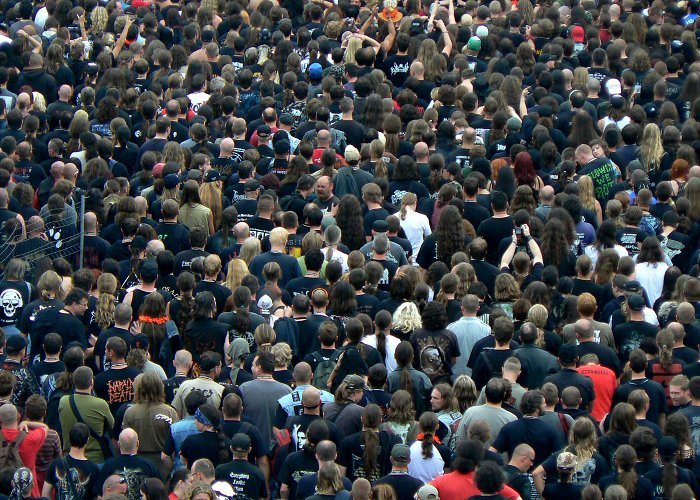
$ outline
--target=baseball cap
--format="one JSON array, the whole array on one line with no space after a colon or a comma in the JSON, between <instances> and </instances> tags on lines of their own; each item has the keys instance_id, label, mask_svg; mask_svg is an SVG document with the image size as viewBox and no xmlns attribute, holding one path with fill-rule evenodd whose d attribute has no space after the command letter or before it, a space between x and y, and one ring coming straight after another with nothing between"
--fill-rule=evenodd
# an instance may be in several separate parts
<instances>
[{"instance_id":1,"label":"baseball cap","mask_svg":"<svg viewBox=\"0 0 700 500\"><path fill-rule=\"evenodd\" d=\"M617 79L609 79L605 84L606 92L607 90L608 95L616 95L620 94L622 90L620 81Z\"/></svg>"},{"instance_id":2,"label":"baseball cap","mask_svg":"<svg viewBox=\"0 0 700 500\"><path fill-rule=\"evenodd\" d=\"M489 32L488 28L483 25L479 25L481 26L478 26L475 33L477 37L482 38L488 36Z\"/></svg>"},{"instance_id":3,"label":"baseball cap","mask_svg":"<svg viewBox=\"0 0 700 500\"><path fill-rule=\"evenodd\" d=\"M164 181L164 187L167 189L174 189L180 182L179 177L175 174L169 174L164 177L163 183Z\"/></svg>"},{"instance_id":4,"label":"baseball cap","mask_svg":"<svg viewBox=\"0 0 700 500\"><path fill-rule=\"evenodd\" d=\"M155 280L158 276L158 269L157 262L153 259L146 259L140 266L139 274L143 280L147 282L151 282Z\"/></svg>"},{"instance_id":5,"label":"baseball cap","mask_svg":"<svg viewBox=\"0 0 700 500\"><path fill-rule=\"evenodd\" d=\"M6 353L11 355L17 354L27 347L27 344L24 338L20 335L12 335L7 338L5 348Z\"/></svg>"},{"instance_id":6,"label":"baseball cap","mask_svg":"<svg viewBox=\"0 0 700 500\"><path fill-rule=\"evenodd\" d=\"M374 232L379 233L384 233L388 232L389 227L387 222L384 220L376 220L373 224L372 229Z\"/></svg>"},{"instance_id":7,"label":"baseball cap","mask_svg":"<svg viewBox=\"0 0 700 500\"><path fill-rule=\"evenodd\" d=\"M663 436L659 442L657 447L660 457L674 457L678 450L678 442L674 437L670 436Z\"/></svg>"},{"instance_id":8,"label":"baseball cap","mask_svg":"<svg viewBox=\"0 0 700 500\"><path fill-rule=\"evenodd\" d=\"M294 117L289 113L284 113L280 116L279 120L281 124L288 125L293 125L294 123Z\"/></svg>"},{"instance_id":9,"label":"baseball cap","mask_svg":"<svg viewBox=\"0 0 700 500\"><path fill-rule=\"evenodd\" d=\"M521 130L521 122L518 118L514 117L510 117L507 121L507 127L509 131L514 131L516 132Z\"/></svg>"},{"instance_id":10,"label":"baseball cap","mask_svg":"<svg viewBox=\"0 0 700 500\"><path fill-rule=\"evenodd\" d=\"M131 339L130 346L132 348L138 349L147 350L149 346L148 336L144 334L140 334L135 336Z\"/></svg>"},{"instance_id":11,"label":"baseball cap","mask_svg":"<svg viewBox=\"0 0 700 500\"><path fill-rule=\"evenodd\" d=\"M204 182L213 182L217 181L221 179L221 175L219 171L214 169L209 169L204 175Z\"/></svg>"},{"instance_id":12,"label":"baseball cap","mask_svg":"<svg viewBox=\"0 0 700 500\"><path fill-rule=\"evenodd\" d=\"M568 364L575 362L578 356L577 347L575 344L565 344L560 347L558 358L563 362Z\"/></svg>"},{"instance_id":13,"label":"baseball cap","mask_svg":"<svg viewBox=\"0 0 700 500\"><path fill-rule=\"evenodd\" d=\"M624 107L625 101L624 97L620 95L613 95L611 98L611 107L615 109L621 109Z\"/></svg>"},{"instance_id":14,"label":"baseball cap","mask_svg":"<svg viewBox=\"0 0 700 500\"><path fill-rule=\"evenodd\" d=\"M626 291L632 291L634 292L638 291L641 287L641 283L639 281L635 280L629 280L624 284L623 289Z\"/></svg>"},{"instance_id":15,"label":"baseball cap","mask_svg":"<svg viewBox=\"0 0 700 500\"><path fill-rule=\"evenodd\" d=\"M345 150L344 155L346 161L351 162L359 161L360 157L360 154L356 147L352 146L353 145L348 145Z\"/></svg>"},{"instance_id":16,"label":"baseball cap","mask_svg":"<svg viewBox=\"0 0 700 500\"><path fill-rule=\"evenodd\" d=\"M574 26L571 33L571 38L572 38L574 42L580 43L584 42L585 36L585 32L582 26Z\"/></svg>"},{"instance_id":17,"label":"baseball cap","mask_svg":"<svg viewBox=\"0 0 700 500\"><path fill-rule=\"evenodd\" d=\"M314 63L309 66L308 71L309 69L309 75L311 79L321 79L322 77L323 71L322 66L318 63Z\"/></svg>"},{"instance_id":18,"label":"baseball cap","mask_svg":"<svg viewBox=\"0 0 700 500\"><path fill-rule=\"evenodd\" d=\"M258 180L254 179L249 179L245 182L244 186L244 190L245 192L249 192L256 191L260 189L260 184Z\"/></svg>"},{"instance_id":19,"label":"baseball cap","mask_svg":"<svg viewBox=\"0 0 700 500\"><path fill-rule=\"evenodd\" d=\"M233 489L232 485L224 481L217 481L212 484L212 489L216 494L217 500L230 500L235 498L236 494Z\"/></svg>"},{"instance_id":20,"label":"baseball cap","mask_svg":"<svg viewBox=\"0 0 700 500\"><path fill-rule=\"evenodd\" d=\"M430 485L424 485L417 491L416 495L418 499L423 500L439 500L439 496L438 491L434 486Z\"/></svg>"},{"instance_id":21,"label":"baseball cap","mask_svg":"<svg viewBox=\"0 0 700 500\"><path fill-rule=\"evenodd\" d=\"M563 452L558 455L557 460L557 468L564 469L571 469L575 467L576 461L576 457L573 453L569 452Z\"/></svg>"},{"instance_id":22,"label":"baseball cap","mask_svg":"<svg viewBox=\"0 0 700 500\"><path fill-rule=\"evenodd\" d=\"M251 441L250 437L246 434L242 433L236 433L231 439L231 449L234 451L243 452L247 452L251 447Z\"/></svg>"},{"instance_id":23,"label":"baseball cap","mask_svg":"<svg viewBox=\"0 0 700 500\"><path fill-rule=\"evenodd\" d=\"M142 236L140 235L136 235L132 240L130 244L130 248L140 250L144 250L146 249L147 243L146 239Z\"/></svg>"},{"instance_id":24,"label":"baseball cap","mask_svg":"<svg viewBox=\"0 0 700 500\"><path fill-rule=\"evenodd\" d=\"M410 449L407 445L403 444L397 444L392 448L391 455L391 459L395 462L404 463L408 463L410 460Z\"/></svg>"},{"instance_id":25,"label":"baseball cap","mask_svg":"<svg viewBox=\"0 0 700 500\"><path fill-rule=\"evenodd\" d=\"M476 36L472 36L468 41L468 46L469 50L474 51L479 51L481 48L481 40Z\"/></svg>"},{"instance_id":26,"label":"baseball cap","mask_svg":"<svg viewBox=\"0 0 700 500\"><path fill-rule=\"evenodd\" d=\"M646 305L644 299L640 294L634 293L629 295L627 302L630 309L634 311L643 311Z\"/></svg>"},{"instance_id":27,"label":"baseball cap","mask_svg":"<svg viewBox=\"0 0 700 500\"><path fill-rule=\"evenodd\" d=\"M267 125L261 125L259 126L258 126L256 130L257 130L258 137L267 137L271 135L271 128Z\"/></svg>"},{"instance_id":28,"label":"baseball cap","mask_svg":"<svg viewBox=\"0 0 700 500\"><path fill-rule=\"evenodd\" d=\"M273 149L275 154L286 154L290 152L290 143L286 140L280 140L275 144Z\"/></svg>"},{"instance_id":29,"label":"baseball cap","mask_svg":"<svg viewBox=\"0 0 700 500\"><path fill-rule=\"evenodd\" d=\"M348 389L353 390L363 390L365 387L365 382L364 378L358 375L351 374L346 376L343 380L343 384L347 385Z\"/></svg>"},{"instance_id":30,"label":"baseball cap","mask_svg":"<svg viewBox=\"0 0 700 500\"><path fill-rule=\"evenodd\" d=\"M273 302L269 295L264 295L258 300L257 304L261 314L264 315L269 315L273 306Z\"/></svg>"}]
</instances>

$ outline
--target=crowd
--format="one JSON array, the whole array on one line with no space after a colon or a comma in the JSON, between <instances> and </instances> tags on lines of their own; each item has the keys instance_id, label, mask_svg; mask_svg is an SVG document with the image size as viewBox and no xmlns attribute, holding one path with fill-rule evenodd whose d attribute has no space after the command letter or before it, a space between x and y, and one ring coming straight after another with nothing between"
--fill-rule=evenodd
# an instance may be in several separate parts
<instances>
[{"instance_id":1,"label":"crowd","mask_svg":"<svg viewBox=\"0 0 700 500\"><path fill-rule=\"evenodd\" d=\"M700 498L700 70L699 0L318 0L8 0L0 2L0 496L14 500L157 500L308 499L317 500L680 500Z\"/></svg>"}]
</instances>

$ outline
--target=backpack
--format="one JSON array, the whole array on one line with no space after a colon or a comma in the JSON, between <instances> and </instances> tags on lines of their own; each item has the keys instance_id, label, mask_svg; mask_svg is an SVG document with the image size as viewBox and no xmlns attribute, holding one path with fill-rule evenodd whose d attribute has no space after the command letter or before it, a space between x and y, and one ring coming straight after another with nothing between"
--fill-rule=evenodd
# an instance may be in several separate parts
<instances>
[{"instance_id":1,"label":"backpack","mask_svg":"<svg viewBox=\"0 0 700 500\"><path fill-rule=\"evenodd\" d=\"M332 359L332 357L327 359L322 357L318 351L311 354L315 362L318 363L313 375L313 385L320 390L327 390L327 382L336 367L337 362Z\"/></svg>"},{"instance_id":2,"label":"backpack","mask_svg":"<svg viewBox=\"0 0 700 500\"><path fill-rule=\"evenodd\" d=\"M293 445L290 430L285 428L274 434L274 443L273 448L270 453L270 465L273 472L273 477L277 477L286 458L292 450Z\"/></svg>"},{"instance_id":3,"label":"backpack","mask_svg":"<svg viewBox=\"0 0 700 500\"><path fill-rule=\"evenodd\" d=\"M18 448L26 437L28 433L26 432L20 432L12 442L8 441L2 434L2 441L0 444L0 470L8 469L15 470L24 466L23 462L19 454Z\"/></svg>"}]
</instances>

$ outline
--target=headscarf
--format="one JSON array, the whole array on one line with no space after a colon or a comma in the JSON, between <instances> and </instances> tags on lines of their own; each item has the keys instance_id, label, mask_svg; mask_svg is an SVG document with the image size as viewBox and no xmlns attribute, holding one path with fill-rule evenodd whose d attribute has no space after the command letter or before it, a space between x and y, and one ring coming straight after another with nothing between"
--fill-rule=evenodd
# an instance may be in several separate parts
<instances>
[{"instance_id":1,"label":"headscarf","mask_svg":"<svg viewBox=\"0 0 700 500\"><path fill-rule=\"evenodd\" d=\"M25 467L21 467L16 470L13 477L13 488L8 498L11 500L24 500L25 494L30 495L34 484L34 480L33 475L30 469Z\"/></svg>"}]
</instances>

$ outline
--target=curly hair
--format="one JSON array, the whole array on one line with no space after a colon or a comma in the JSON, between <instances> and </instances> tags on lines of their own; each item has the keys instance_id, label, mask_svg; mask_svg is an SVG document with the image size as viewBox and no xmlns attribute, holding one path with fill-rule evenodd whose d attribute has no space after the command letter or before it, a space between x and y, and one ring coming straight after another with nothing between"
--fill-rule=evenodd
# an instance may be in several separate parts
<instances>
[{"instance_id":1,"label":"curly hair","mask_svg":"<svg viewBox=\"0 0 700 500\"><path fill-rule=\"evenodd\" d=\"M433 331L438 331L444 329L447 325L449 321L447 315L445 307L442 303L435 301L427 304L421 316L423 328Z\"/></svg>"},{"instance_id":2,"label":"curly hair","mask_svg":"<svg viewBox=\"0 0 700 500\"><path fill-rule=\"evenodd\" d=\"M392 325L394 329L404 334L404 339L414 331L422 327L422 322L420 312L417 305L412 302L404 302L395 311L392 318Z\"/></svg>"},{"instance_id":3,"label":"curly hair","mask_svg":"<svg viewBox=\"0 0 700 500\"><path fill-rule=\"evenodd\" d=\"M366 242L363 227L364 229L362 210L357 197L347 194L341 198L336 215L336 224L341 230L341 242L351 250L357 250L363 246Z\"/></svg>"},{"instance_id":4,"label":"curly hair","mask_svg":"<svg viewBox=\"0 0 700 500\"><path fill-rule=\"evenodd\" d=\"M568 253L570 248L566 238L566 228L563 222L557 219L553 218L546 223L542 240L542 251L543 259L546 265L552 264L558 266Z\"/></svg>"},{"instance_id":5,"label":"curly hair","mask_svg":"<svg viewBox=\"0 0 700 500\"><path fill-rule=\"evenodd\" d=\"M436 230L437 250L437 259L449 265L451 258L454 253L465 251L465 234L464 227L462 223L462 215L457 207L449 205L442 210Z\"/></svg>"}]
</instances>

